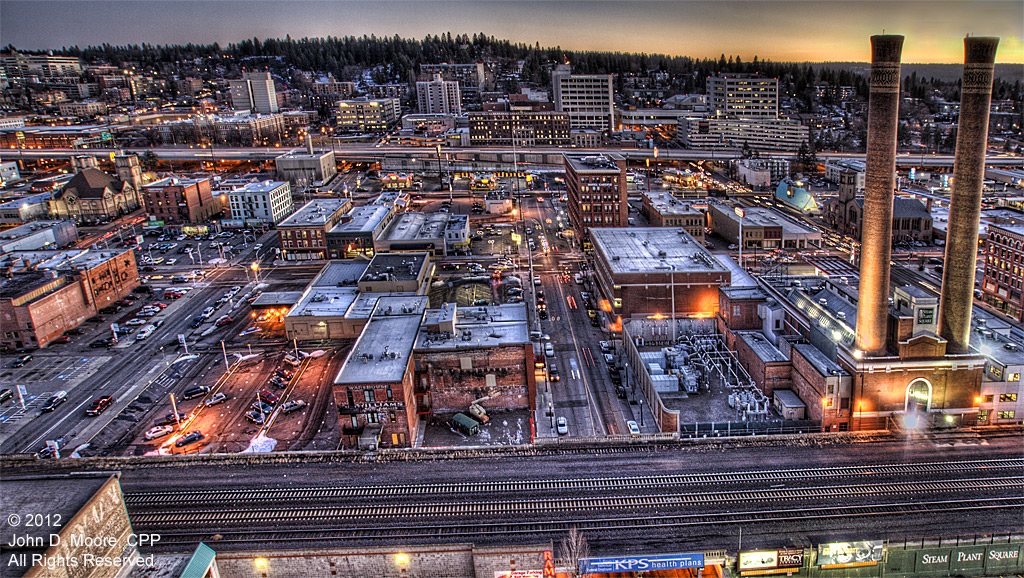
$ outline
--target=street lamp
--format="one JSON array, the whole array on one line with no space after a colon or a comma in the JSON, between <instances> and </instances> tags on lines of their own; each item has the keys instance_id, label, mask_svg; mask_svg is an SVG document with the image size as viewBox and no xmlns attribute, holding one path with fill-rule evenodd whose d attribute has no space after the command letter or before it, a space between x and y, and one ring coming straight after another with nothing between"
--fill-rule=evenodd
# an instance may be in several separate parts
<instances>
[{"instance_id":1,"label":"street lamp","mask_svg":"<svg viewBox=\"0 0 1024 578\"><path fill-rule=\"evenodd\" d=\"M252 261L250 268L254 271L255 281L258 285L259 281L259 269L260 271L259 263L258 261L254 261L253 263Z\"/></svg>"}]
</instances>

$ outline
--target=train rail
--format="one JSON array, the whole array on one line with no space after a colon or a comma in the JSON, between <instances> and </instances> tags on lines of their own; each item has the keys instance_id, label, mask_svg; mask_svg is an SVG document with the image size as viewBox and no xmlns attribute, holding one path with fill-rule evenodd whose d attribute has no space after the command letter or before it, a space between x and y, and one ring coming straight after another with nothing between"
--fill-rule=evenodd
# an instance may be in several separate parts
<instances>
[{"instance_id":1,"label":"train rail","mask_svg":"<svg viewBox=\"0 0 1024 578\"><path fill-rule=\"evenodd\" d=\"M714 513L692 513L622 516L594 516L536 521L515 520L496 522L447 520L430 523L399 524L389 519L376 526L367 524L357 526L286 529L203 530L198 528L185 531L161 531L160 549L172 549L205 540L222 548L276 545L290 543L322 546L334 543L399 543L472 541L476 543L506 542L510 536L542 537L562 535L574 526L596 541L610 535L619 536L686 530L690 532L717 531L724 525L797 522L804 523L815 520L833 520L839 518L866 518L891 519L895 516L932 516L943 513L996 511L1003 512L1024 511L1024 497L947 500L771 509Z\"/></svg>"},{"instance_id":2,"label":"train rail","mask_svg":"<svg viewBox=\"0 0 1024 578\"><path fill-rule=\"evenodd\" d=\"M355 498L415 498L434 495L442 496L495 495L532 492L576 493L585 491L654 489L689 486L803 481L936 474L959 474L1024 469L1024 459L991 459L981 460L852 466L840 467L650 476L612 477L425 484L405 484L362 486L331 486L302 488L141 492L125 494L125 502L130 510L177 505L231 503L317 502Z\"/></svg>"},{"instance_id":3,"label":"train rail","mask_svg":"<svg viewBox=\"0 0 1024 578\"><path fill-rule=\"evenodd\" d=\"M925 493L972 492L989 490L1024 489L1024 477L990 477L992 478L846 485L837 486L707 492L676 493L657 495L620 495L604 497L585 497L394 504L378 504L312 508L251 508L209 509L136 514L131 517L133 526L150 529L184 525L205 524L220 528L233 526L258 524L273 525L289 523L307 525L349 519L358 521L394 518L408 519L443 518L450 520L460 517L479 519L483 517L512 517L541 516L558 513L612 510L623 511L656 508L660 511L696 506L710 506L718 504L768 503L803 500L829 500L837 504L846 499L868 495L876 497Z\"/></svg>"}]
</instances>

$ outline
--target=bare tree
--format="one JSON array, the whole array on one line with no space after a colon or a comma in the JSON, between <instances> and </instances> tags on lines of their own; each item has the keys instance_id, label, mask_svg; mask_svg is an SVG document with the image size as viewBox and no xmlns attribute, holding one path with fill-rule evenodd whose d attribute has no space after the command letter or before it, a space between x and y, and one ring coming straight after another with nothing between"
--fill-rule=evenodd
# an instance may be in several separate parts
<instances>
[{"instance_id":1,"label":"bare tree","mask_svg":"<svg viewBox=\"0 0 1024 578\"><path fill-rule=\"evenodd\" d=\"M578 530L576 526L572 526L569 531L568 535L562 539L560 543L561 565L566 568L569 574L573 578L585 578L590 575L582 572L580 568L580 561L590 557L590 551L588 543L584 535Z\"/></svg>"}]
</instances>

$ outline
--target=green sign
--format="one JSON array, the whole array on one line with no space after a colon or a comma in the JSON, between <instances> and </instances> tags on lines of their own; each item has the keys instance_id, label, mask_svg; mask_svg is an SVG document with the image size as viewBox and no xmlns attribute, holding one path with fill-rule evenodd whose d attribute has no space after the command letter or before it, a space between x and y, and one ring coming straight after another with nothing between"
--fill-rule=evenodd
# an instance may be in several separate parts
<instances>
[{"instance_id":1,"label":"green sign","mask_svg":"<svg viewBox=\"0 0 1024 578\"><path fill-rule=\"evenodd\" d=\"M946 549L944 550L925 550L918 552L917 557L916 568L918 572L932 570L945 570L949 568L951 557L951 550Z\"/></svg>"},{"instance_id":2,"label":"green sign","mask_svg":"<svg viewBox=\"0 0 1024 578\"><path fill-rule=\"evenodd\" d=\"M111 138L111 133L107 132L102 132L101 135L101 139L104 140L110 140Z\"/></svg>"},{"instance_id":3,"label":"green sign","mask_svg":"<svg viewBox=\"0 0 1024 578\"><path fill-rule=\"evenodd\" d=\"M985 546L977 547L965 547L953 549L950 557L951 569L956 570L968 570L979 569L984 566L985 558Z\"/></svg>"},{"instance_id":4,"label":"green sign","mask_svg":"<svg viewBox=\"0 0 1024 578\"><path fill-rule=\"evenodd\" d=\"M1016 566L1020 553L1020 545L1007 545L991 546L987 548L985 556L986 560L986 569L1001 568L1012 568Z\"/></svg>"}]
</instances>

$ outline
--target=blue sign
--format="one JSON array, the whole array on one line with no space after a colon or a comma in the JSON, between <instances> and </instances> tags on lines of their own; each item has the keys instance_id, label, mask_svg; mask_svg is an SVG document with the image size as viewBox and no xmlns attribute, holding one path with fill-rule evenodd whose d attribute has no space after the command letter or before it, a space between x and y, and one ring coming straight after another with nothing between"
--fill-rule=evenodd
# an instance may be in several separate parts
<instances>
[{"instance_id":1,"label":"blue sign","mask_svg":"<svg viewBox=\"0 0 1024 578\"><path fill-rule=\"evenodd\" d=\"M613 558L592 558L580 560L580 573L631 572L670 569L704 568L704 553L683 553L681 554L670 554Z\"/></svg>"}]
</instances>

